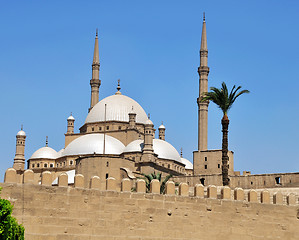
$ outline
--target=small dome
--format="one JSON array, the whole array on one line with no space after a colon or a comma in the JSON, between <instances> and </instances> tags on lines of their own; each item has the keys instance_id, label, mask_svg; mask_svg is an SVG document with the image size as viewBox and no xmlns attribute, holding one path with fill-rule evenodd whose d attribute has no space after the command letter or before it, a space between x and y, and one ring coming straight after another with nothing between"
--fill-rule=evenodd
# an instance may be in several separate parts
<instances>
[{"instance_id":1,"label":"small dome","mask_svg":"<svg viewBox=\"0 0 299 240\"><path fill-rule=\"evenodd\" d=\"M71 115L66 119L69 120L75 120L75 118Z\"/></svg>"},{"instance_id":2,"label":"small dome","mask_svg":"<svg viewBox=\"0 0 299 240\"><path fill-rule=\"evenodd\" d=\"M26 133L22 130L20 130L17 134L17 136L26 136Z\"/></svg>"},{"instance_id":3,"label":"small dome","mask_svg":"<svg viewBox=\"0 0 299 240\"><path fill-rule=\"evenodd\" d=\"M185 169L189 170L187 169L193 169L193 164L188 160L184 158L181 158L182 163L185 164Z\"/></svg>"},{"instance_id":4,"label":"small dome","mask_svg":"<svg viewBox=\"0 0 299 240\"><path fill-rule=\"evenodd\" d=\"M62 156L84 155L97 153L95 154L103 154L104 142L104 134L89 134L79 137L71 142L65 149L62 154ZM118 155L122 153L125 147L122 142L121 142L115 138L108 135L105 135L105 154L114 154Z\"/></svg>"},{"instance_id":5,"label":"small dome","mask_svg":"<svg viewBox=\"0 0 299 240\"><path fill-rule=\"evenodd\" d=\"M46 146L47 147L43 147L39 149L33 153L30 159L56 159L57 157L57 152L55 150L51 148Z\"/></svg>"},{"instance_id":6,"label":"small dome","mask_svg":"<svg viewBox=\"0 0 299 240\"><path fill-rule=\"evenodd\" d=\"M169 143L163 140L157 139L153 139L153 145L154 153L158 155L158 158L164 159L168 159L176 161L181 163L181 159L179 154L175 148ZM128 144L126 148L124 149L124 153L129 152L142 152L143 147L144 145L144 141L142 140L135 140Z\"/></svg>"},{"instance_id":7,"label":"small dome","mask_svg":"<svg viewBox=\"0 0 299 240\"><path fill-rule=\"evenodd\" d=\"M68 176L68 184L74 184L75 170L76 169L65 172ZM57 185L58 183L58 176L52 183L52 185Z\"/></svg>"},{"instance_id":8,"label":"small dome","mask_svg":"<svg viewBox=\"0 0 299 240\"><path fill-rule=\"evenodd\" d=\"M165 129L165 126L162 124L161 124L158 129Z\"/></svg>"},{"instance_id":9,"label":"small dome","mask_svg":"<svg viewBox=\"0 0 299 240\"><path fill-rule=\"evenodd\" d=\"M103 99L94 106L89 113L85 121L85 123L101 122L105 121L105 103L106 105L106 121L116 121L129 122L129 114L132 110L132 106L136 115L136 122L144 124L148 118L145 112L141 106L134 100L124 95L113 95Z\"/></svg>"},{"instance_id":10,"label":"small dome","mask_svg":"<svg viewBox=\"0 0 299 240\"><path fill-rule=\"evenodd\" d=\"M145 123L147 125L153 125L153 122L148 118Z\"/></svg>"}]
</instances>

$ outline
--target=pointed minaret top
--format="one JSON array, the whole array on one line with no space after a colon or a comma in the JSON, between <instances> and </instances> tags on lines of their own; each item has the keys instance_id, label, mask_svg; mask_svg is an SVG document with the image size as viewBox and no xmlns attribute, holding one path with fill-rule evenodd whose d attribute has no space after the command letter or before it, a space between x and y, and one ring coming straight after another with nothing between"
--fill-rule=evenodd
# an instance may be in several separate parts
<instances>
[{"instance_id":1,"label":"pointed minaret top","mask_svg":"<svg viewBox=\"0 0 299 240\"><path fill-rule=\"evenodd\" d=\"M46 147L48 147L48 136L46 136Z\"/></svg>"},{"instance_id":2,"label":"pointed minaret top","mask_svg":"<svg viewBox=\"0 0 299 240\"><path fill-rule=\"evenodd\" d=\"M95 43L94 50L93 62L93 66L95 64L99 64L99 53L98 38L98 28L96 31Z\"/></svg>"},{"instance_id":3,"label":"pointed minaret top","mask_svg":"<svg viewBox=\"0 0 299 240\"><path fill-rule=\"evenodd\" d=\"M200 49L201 51L206 50L207 50L207 39L206 28L205 13L203 13L203 25L202 29L201 44L201 49Z\"/></svg>"}]
</instances>

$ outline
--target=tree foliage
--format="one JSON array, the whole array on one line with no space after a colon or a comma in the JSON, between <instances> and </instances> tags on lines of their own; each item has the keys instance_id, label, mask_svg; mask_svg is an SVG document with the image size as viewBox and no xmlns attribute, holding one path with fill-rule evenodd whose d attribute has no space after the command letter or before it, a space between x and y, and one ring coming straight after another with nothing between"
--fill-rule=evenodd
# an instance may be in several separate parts
<instances>
[{"instance_id":1,"label":"tree foliage","mask_svg":"<svg viewBox=\"0 0 299 240\"><path fill-rule=\"evenodd\" d=\"M18 224L16 219L15 218L11 216L13 208L12 204L7 200L0 197L0 240L24 240L24 228L23 226ZM0 194L1 192L1 187L0 189Z\"/></svg>"},{"instance_id":2,"label":"tree foliage","mask_svg":"<svg viewBox=\"0 0 299 240\"><path fill-rule=\"evenodd\" d=\"M214 87L210 87L211 92L207 92L203 94L203 96L201 100L201 102L208 101L208 100L214 102L222 111L224 115L226 115L228 111L232 106L236 99L241 95L245 93L249 93L249 91L247 90L238 91L241 89L241 85L236 88L235 84L233 87L230 93L229 92L225 83L226 82L222 82L222 86L221 89Z\"/></svg>"},{"instance_id":3,"label":"tree foliage","mask_svg":"<svg viewBox=\"0 0 299 240\"><path fill-rule=\"evenodd\" d=\"M154 171L154 173L148 174L142 174L145 178L147 192L151 191L150 190L150 184L153 179L158 179L160 183L160 193L163 194L165 193L166 184L167 182L172 176L171 174L167 175L163 181L162 180L162 173L157 173L157 175Z\"/></svg>"}]
</instances>

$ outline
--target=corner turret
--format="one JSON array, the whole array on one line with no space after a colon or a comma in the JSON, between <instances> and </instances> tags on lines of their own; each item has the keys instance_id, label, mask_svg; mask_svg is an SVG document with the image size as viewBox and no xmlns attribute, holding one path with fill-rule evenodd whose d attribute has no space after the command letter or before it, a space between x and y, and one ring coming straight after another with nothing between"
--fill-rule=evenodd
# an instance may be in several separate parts
<instances>
[{"instance_id":1,"label":"corner turret","mask_svg":"<svg viewBox=\"0 0 299 240\"><path fill-rule=\"evenodd\" d=\"M20 131L17 133L16 138L16 150L13 167L16 170L24 170L25 162L25 158L24 154L25 146L26 133L23 130L23 126L22 126Z\"/></svg>"}]
</instances>

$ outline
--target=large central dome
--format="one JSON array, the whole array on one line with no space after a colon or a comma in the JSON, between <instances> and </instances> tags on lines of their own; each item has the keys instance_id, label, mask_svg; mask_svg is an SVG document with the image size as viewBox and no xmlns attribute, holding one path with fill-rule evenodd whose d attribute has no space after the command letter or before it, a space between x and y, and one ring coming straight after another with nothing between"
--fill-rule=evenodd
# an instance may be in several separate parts
<instances>
[{"instance_id":1,"label":"large central dome","mask_svg":"<svg viewBox=\"0 0 299 240\"><path fill-rule=\"evenodd\" d=\"M136 114L136 122L144 124L148 118L145 112L141 106L134 100L124 95L119 94L117 95L113 95L105 98L96 104L89 113L84 123L89 123L100 122L105 121L105 103L106 105L106 121L116 121L129 122L129 113L132 112L132 106L134 111Z\"/></svg>"}]
</instances>

